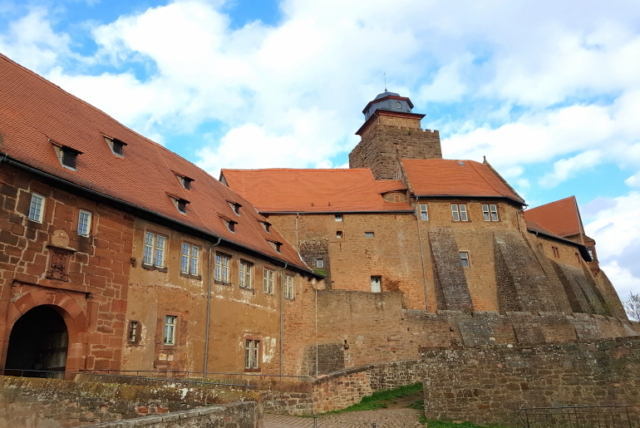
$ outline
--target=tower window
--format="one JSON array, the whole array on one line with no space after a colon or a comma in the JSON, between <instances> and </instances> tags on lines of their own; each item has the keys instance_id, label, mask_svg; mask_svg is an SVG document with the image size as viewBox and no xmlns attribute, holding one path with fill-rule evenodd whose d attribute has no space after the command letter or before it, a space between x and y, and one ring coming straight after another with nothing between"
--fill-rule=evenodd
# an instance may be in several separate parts
<instances>
[{"instance_id":1,"label":"tower window","mask_svg":"<svg viewBox=\"0 0 640 428\"><path fill-rule=\"evenodd\" d=\"M365 237L368 238L373 238L375 236L374 232L365 232Z\"/></svg>"},{"instance_id":2,"label":"tower window","mask_svg":"<svg viewBox=\"0 0 640 428\"><path fill-rule=\"evenodd\" d=\"M343 232L341 231L336 231L336 238L338 239L342 239L343 237Z\"/></svg>"},{"instance_id":3,"label":"tower window","mask_svg":"<svg viewBox=\"0 0 640 428\"><path fill-rule=\"evenodd\" d=\"M420 219L423 221L428 221L428 211L427 204L419 204L420 215Z\"/></svg>"},{"instance_id":4,"label":"tower window","mask_svg":"<svg viewBox=\"0 0 640 428\"><path fill-rule=\"evenodd\" d=\"M343 220L343 215L341 214L336 214L335 217L335 221L338 222L342 222Z\"/></svg>"},{"instance_id":5,"label":"tower window","mask_svg":"<svg viewBox=\"0 0 640 428\"><path fill-rule=\"evenodd\" d=\"M467 252L459 252L460 262L461 260L461 265L464 267L468 267L470 266L469 261L469 253Z\"/></svg>"},{"instance_id":6,"label":"tower window","mask_svg":"<svg viewBox=\"0 0 640 428\"><path fill-rule=\"evenodd\" d=\"M316 267L319 268L323 268L324 266L324 260L322 258L318 258L316 261Z\"/></svg>"}]
</instances>

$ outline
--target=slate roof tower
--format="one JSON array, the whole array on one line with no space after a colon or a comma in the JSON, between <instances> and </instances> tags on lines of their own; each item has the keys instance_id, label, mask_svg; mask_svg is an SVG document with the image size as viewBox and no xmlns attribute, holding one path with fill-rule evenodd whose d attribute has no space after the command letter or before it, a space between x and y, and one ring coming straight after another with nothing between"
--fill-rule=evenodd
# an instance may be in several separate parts
<instances>
[{"instance_id":1,"label":"slate roof tower","mask_svg":"<svg viewBox=\"0 0 640 428\"><path fill-rule=\"evenodd\" d=\"M442 159L439 131L422 130L420 122L425 115L411 112L414 106L409 97L403 97L396 93L386 91L376 96L364 109L365 122L356 133L361 136L361 141L352 151L349 156L349 162L350 168L370 168L377 180L384 179L398 179L400 168L400 159Z\"/></svg>"}]
</instances>

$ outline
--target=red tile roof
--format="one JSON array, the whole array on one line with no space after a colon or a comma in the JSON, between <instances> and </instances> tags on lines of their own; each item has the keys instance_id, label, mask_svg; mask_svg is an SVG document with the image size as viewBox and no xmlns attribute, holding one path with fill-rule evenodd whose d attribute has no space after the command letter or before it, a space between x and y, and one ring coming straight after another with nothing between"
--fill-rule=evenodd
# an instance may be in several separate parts
<instances>
[{"instance_id":1,"label":"red tile roof","mask_svg":"<svg viewBox=\"0 0 640 428\"><path fill-rule=\"evenodd\" d=\"M450 196L471 197L484 197L507 198L521 204L525 203L523 199L488 165L468 160L456 160L434 159L421 160L403 159L402 164L406 173L410 189L415 196L436 197Z\"/></svg>"},{"instance_id":2,"label":"red tile roof","mask_svg":"<svg viewBox=\"0 0 640 428\"><path fill-rule=\"evenodd\" d=\"M10 158L99 193L128 203L213 235L308 270L298 254L275 229L268 234L258 222L265 219L256 212L250 203L193 164L165 148L127 128L103 112L66 92L0 54L0 151ZM63 167L56 156L51 140L82 152L77 159L77 172ZM114 155L102 135L119 139L127 144L124 148L124 158ZM179 213L168 194L188 200L187 215ZM192 178L191 190L184 189L173 172ZM236 233L229 231L220 216L237 221ZM242 205L239 217L233 212L227 201L236 202ZM274 250L266 239L282 242L281 254Z\"/></svg>"},{"instance_id":3,"label":"red tile roof","mask_svg":"<svg viewBox=\"0 0 640 428\"><path fill-rule=\"evenodd\" d=\"M380 194L394 190L401 190L406 187L400 182L392 180L376 181L370 169L269 169L245 170L223 169L221 174L231 188L253 203L262 213L285 212L370 212L393 211L413 211L408 203L385 202Z\"/></svg>"},{"instance_id":4,"label":"red tile roof","mask_svg":"<svg viewBox=\"0 0 640 428\"><path fill-rule=\"evenodd\" d=\"M565 237L583 233L583 229L578 208L577 202L574 196L566 198L537 207L529 209L524 212L525 219L536 223L558 236Z\"/></svg>"}]
</instances>

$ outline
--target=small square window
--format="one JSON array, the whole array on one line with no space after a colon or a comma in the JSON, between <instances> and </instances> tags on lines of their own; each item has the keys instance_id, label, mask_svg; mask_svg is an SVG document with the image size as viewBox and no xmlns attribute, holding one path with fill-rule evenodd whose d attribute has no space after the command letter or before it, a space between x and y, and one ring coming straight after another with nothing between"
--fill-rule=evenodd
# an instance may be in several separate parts
<instances>
[{"instance_id":1,"label":"small square window","mask_svg":"<svg viewBox=\"0 0 640 428\"><path fill-rule=\"evenodd\" d=\"M341 214L336 214L335 217L334 216L336 222L342 222L343 220L343 215Z\"/></svg>"},{"instance_id":2,"label":"small square window","mask_svg":"<svg viewBox=\"0 0 640 428\"><path fill-rule=\"evenodd\" d=\"M87 237L90 235L91 225L92 213L84 210L80 210L78 218L78 235L85 237Z\"/></svg>"},{"instance_id":3,"label":"small square window","mask_svg":"<svg viewBox=\"0 0 640 428\"><path fill-rule=\"evenodd\" d=\"M373 238L375 236L374 232L365 232L365 237L368 238Z\"/></svg>"},{"instance_id":4,"label":"small square window","mask_svg":"<svg viewBox=\"0 0 640 428\"><path fill-rule=\"evenodd\" d=\"M428 211L427 204L419 204L420 218L423 221L428 221Z\"/></svg>"},{"instance_id":5,"label":"small square window","mask_svg":"<svg viewBox=\"0 0 640 428\"><path fill-rule=\"evenodd\" d=\"M30 209L29 207L28 219L35 222L42 223L43 219L44 208L45 200L44 196L40 195L36 193L32 193L31 196Z\"/></svg>"},{"instance_id":6,"label":"small square window","mask_svg":"<svg viewBox=\"0 0 640 428\"><path fill-rule=\"evenodd\" d=\"M467 252L459 252L460 262L461 260L461 265L464 267L468 267L470 266L469 261L469 253Z\"/></svg>"},{"instance_id":7,"label":"small square window","mask_svg":"<svg viewBox=\"0 0 640 428\"><path fill-rule=\"evenodd\" d=\"M316 261L316 267L319 268L323 268L324 266L324 260L322 258L318 258Z\"/></svg>"},{"instance_id":8,"label":"small square window","mask_svg":"<svg viewBox=\"0 0 640 428\"><path fill-rule=\"evenodd\" d=\"M338 239L342 239L343 237L343 232L341 231L336 231L336 238Z\"/></svg>"},{"instance_id":9,"label":"small square window","mask_svg":"<svg viewBox=\"0 0 640 428\"><path fill-rule=\"evenodd\" d=\"M175 343L176 334L177 316L166 315L165 318L163 342L166 345L174 345Z\"/></svg>"}]
</instances>

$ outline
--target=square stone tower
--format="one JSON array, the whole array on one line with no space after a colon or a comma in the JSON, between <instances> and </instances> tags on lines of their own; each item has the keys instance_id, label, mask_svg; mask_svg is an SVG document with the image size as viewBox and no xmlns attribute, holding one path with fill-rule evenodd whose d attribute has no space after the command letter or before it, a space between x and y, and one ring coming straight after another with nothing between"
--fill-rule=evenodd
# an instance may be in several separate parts
<instances>
[{"instance_id":1,"label":"square stone tower","mask_svg":"<svg viewBox=\"0 0 640 428\"><path fill-rule=\"evenodd\" d=\"M413 159L442 159L440 136L438 131L422 130L420 122L425 115L412 113L413 104L408 97L403 97L396 93L385 91L377 96L373 101L369 102L363 111L366 121L356 133L362 139L349 155L349 168L371 168L375 179L397 179L399 172L399 161L404 158Z\"/></svg>"}]
</instances>

